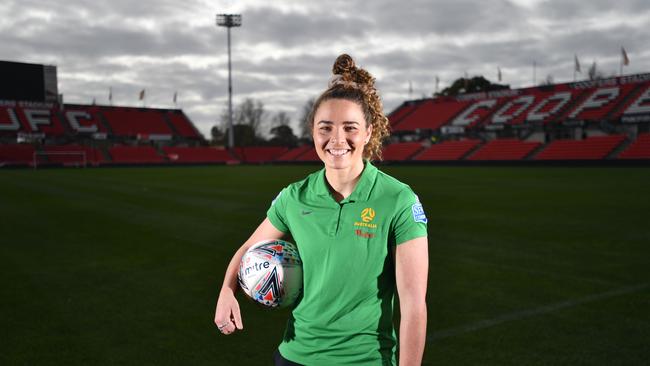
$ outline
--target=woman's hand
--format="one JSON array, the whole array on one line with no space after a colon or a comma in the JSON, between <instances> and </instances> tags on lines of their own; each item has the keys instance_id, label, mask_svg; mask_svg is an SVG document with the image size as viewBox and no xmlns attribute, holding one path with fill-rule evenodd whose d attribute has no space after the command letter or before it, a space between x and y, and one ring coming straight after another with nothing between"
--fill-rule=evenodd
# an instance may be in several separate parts
<instances>
[{"instance_id":1,"label":"woman's hand","mask_svg":"<svg viewBox=\"0 0 650 366\"><path fill-rule=\"evenodd\" d=\"M241 318L240 308L237 300L232 290L228 288L223 288L220 293L217 303L214 321L220 332L225 335L231 334L237 330L243 330L243 324Z\"/></svg>"},{"instance_id":2,"label":"woman's hand","mask_svg":"<svg viewBox=\"0 0 650 366\"><path fill-rule=\"evenodd\" d=\"M240 308L234 294L238 287L237 275L239 270L241 259L245 252L254 244L263 240L280 239L283 237L284 233L276 229L267 217L262 222L247 241L237 250L230 262L226 271L223 284L218 299L216 308L214 321L221 333L228 335L238 330L243 330L243 324L241 318Z\"/></svg>"}]
</instances>

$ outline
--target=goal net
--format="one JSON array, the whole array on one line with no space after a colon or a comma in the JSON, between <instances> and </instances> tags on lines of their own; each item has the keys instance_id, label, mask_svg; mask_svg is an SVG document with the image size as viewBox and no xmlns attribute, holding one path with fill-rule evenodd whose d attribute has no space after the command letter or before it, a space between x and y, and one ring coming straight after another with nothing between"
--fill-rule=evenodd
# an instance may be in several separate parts
<instances>
[{"instance_id":1,"label":"goal net","mask_svg":"<svg viewBox=\"0 0 650 366\"><path fill-rule=\"evenodd\" d=\"M35 170L39 166L44 166L52 164L75 167L81 167L85 168L87 165L87 159L86 152L82 151L42 151L40 152L34 152L33 157L33 166Z\"/></svg>"}]
</instances>

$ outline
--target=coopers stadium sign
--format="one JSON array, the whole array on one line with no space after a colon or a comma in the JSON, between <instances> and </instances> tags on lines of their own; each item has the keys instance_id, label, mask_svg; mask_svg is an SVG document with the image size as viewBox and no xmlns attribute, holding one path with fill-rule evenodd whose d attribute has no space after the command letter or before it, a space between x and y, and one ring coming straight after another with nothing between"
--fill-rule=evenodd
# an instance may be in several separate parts
<instances>
[{"instance_id":1,"label":"coopers stadium sign","mask_svg":"<svg viewBox=\"0 0 650 366\"><path fill-rule=\"evenodd\" d=\"M518 90L512 97L505 95L478 100L470 104L450 121L452 126L468 127L480 123L486 125L493 125L531 123L547 123L555 120L572 121L601 120L605 119L618 120L629 123L644 122L650 120L650 74L642 74L634 77L618 78L589 82L558 85L551 89L539 88ZM631 83L645 83L640 85L628 85Z\"/></svg>"}]
</instances>

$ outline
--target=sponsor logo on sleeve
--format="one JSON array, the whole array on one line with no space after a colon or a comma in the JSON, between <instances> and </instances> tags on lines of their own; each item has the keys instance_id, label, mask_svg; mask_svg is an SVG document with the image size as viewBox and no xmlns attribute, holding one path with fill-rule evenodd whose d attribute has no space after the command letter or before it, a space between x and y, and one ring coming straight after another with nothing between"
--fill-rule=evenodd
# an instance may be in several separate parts
<instances>
[{"instance_id":1,"label":"sponsor logo on sleeve","mask_svg":"<svg viewBox=\"0 0 650 366\"><path fill-rule=\"evenodd\" d=\"M425 223L425 225L428 221L428 219L426 218L424 210L421 204L419 202L414 204L413 204L411 208L414 221L416 222Z\"/></svg>"}]
</instances>

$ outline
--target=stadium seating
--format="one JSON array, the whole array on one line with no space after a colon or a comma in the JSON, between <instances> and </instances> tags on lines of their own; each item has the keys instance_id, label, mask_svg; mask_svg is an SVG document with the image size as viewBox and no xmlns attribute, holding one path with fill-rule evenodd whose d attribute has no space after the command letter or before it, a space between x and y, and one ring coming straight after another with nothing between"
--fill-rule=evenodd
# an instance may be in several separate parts
<instances>
[{"instance_id":1,"label":"stadium seating","mask_svg":"<svg viewBox=\"0 0 650 366\"><path fill-rule=\"evenodd\" d=\"M421 142L409 142L405 143L396 143L385 146L382 153L384 161L405 161L407 160L418 152L423 148Z\"/></svg>"},{"instance_id":2,"label":"stadium seating","mask_svg":"<svg viewBox=\"0 0 650 366\"><path fill-rule=\"evenodd\" d=\"M111 108L105 108L100 111L107 120L114 134L124 136L132 136L166 135L170 136L174 134L165 122L163 118L163 114L159 111L133 108L122 108L115 107Z\"/></svg>"},{"instance_id":3,"label":"stadium seating","mask_svg":"<svg viewBox=\"0 0 650 366\"><path fill-rule=\"evenodd\" d=\"M180 111L175 112L171 112L167 113L170 122L174 127L177 132L182 136L188 138L197 139L201 138L198 132L194 126L185 114Z\"/></svg>"},{"instance_id":4,"label":"stadium seating","mask_svg":"<svg viewBox=\"0 0 650 366\"><path fill-rule=\"evenodd\" d=\"M495 139L487 143L466 159L469 160L522 160L534 150L540 146L541 142L527 142L516 139Z\"/></svg>"},{"instance_id":5,"label":"stadium seating","mask_svg":"<svg viewBox=\"0 0 650 366\"><path fill-rule=\"evenodd\" d=\"M0 106L0 135L15 135L18 133L42 133L48 136L64 136L65 130L58 116L57 110L45 106L25 107L16 106L12 107Z\"/></svg>"},{"instance_id":6,"label":"stadium seating","mask_svg":"<svg viewBox=\"0 0 650 366\"><path fill-rule=\"evenodd\" d=\"M412 160L423 161L440 161L459 160L479 145L481 144L481 140L466 139L468 140L451 141L447 141L435 144L415 156Z\"/></svg>"},{"instance_id":7,"label":"stadium seating","mask_svg":"<svg viewBox=\"0 0 650 366\"><path fill-rule=\"evenodd\" d=\"M21 144L7 144L5 145L0 145L0 166L11 165L32 165L34 157L35 148L31 145Z\"/></svg>"},{"instance_id":8,"label":"stadium seating","mask_svg":"<svg viewBox=\"0 0 650 366\"><path fill-rule=\"evenodd\" d=\"M289 150L287 147L271 146L257 146L255 147L244 147L236 148L235 151L242 161L249 163L258 163L269 162L273 161L277 158Z\"/></svg>"},{"instance_id":9,"label":"stadium seating","mask_svg":"<svg viewBox=\"0 0 650 366\"><path fill-rule=\"evenodd\" d=\"M222 148L204 147L163 147L162 149L170 162L175 163L232 163L237 161L237 159L233 158L227 150Z\"/></svg>"},{"instance_id":10,"label":"stadium seating","mask_svg":"<svg viewBox=\"0 0 650 366\"><path fill-rule=\"evenodd\" d=\"M163 157L159 155L153 147L147 146L114 146L109 149L109 154L111 155L113 163L136 163L140 164L147 163L161 163L165 161Z\"/></svg>"},{"instance_id":11,"label":"stadium seating","mask_svg":"<svg viewBox=\"0 0 650 366\"><path fill-rule=\"evenodd\" d=\"M572 120L592 120L596 121L604 119L610 111L620 104L637 85L635 84L627 84L622 86L605 87L589 90L587 97L583 102L575 106L572 111L567 114L567 119Z\"/></svg>"},{"instance_id":12,"label":"stadium seating","mask_svg":"<svg viewBox=\"0 0 650 366\"><path fill-rule=\"evenodd\" d=\"M625 140L625 135L611 135L607 136L598 136L592 137L582 140L556 140L552 142L532 159L537 160L589 160L604 159L618 146Z\"/></svg>"},{"instance_id":13,"label":"stadium seating","mask_svg":"<svg viewBox=\"0 0 650 366\"><path fill-rule=\"evenodd\" d=\"M409 103L405 103L400 106L394 111L388 115L388 118L391 126L395 126L398 123L404 118L418 108L418 103L414 102Z\"/></svg>"},{"instance_id":14,"label":"stadium seating","mask_svg":"<svg viewBox=\"0 0 650 366\"><path fill-rule=\"evenodd\" d=\"M317 154L315 148L312 147L307 151L296 158L295 161L304 162L315 162L320 161L320 159Z\"/></svg>"},{"instance_id":15,"label":"stadium seating","mask_svg":"<svg viewBox=\"0 0 650 366\"><path fill-rule=\"evenodd\" d=\"M650 133L643 133L638 135L637 139L633 142L622 152L618 155L618 159L650 159Z\"/></svg>"},{"instance_id":16,"label":"stadium seating","mask_svg":"<svg viewBox=\"0 0 650 366\"><path fill-rule=\"evenodd\" d=\"M454 100L441 102L429 100L418 104L416 109L412 111L404 118L393 126L393 131L413 131L417 129L428 129L435 130L447 123L469 104L466 102L459 102Z\"/></svg>"},{"instance_id":17,"label":"stadium seating","mask_svg":"<svg viewBox=\"0 0 650 366\"><path fill-rule=\"evenodd\" d=\"M312 146L310 145L303 145L289 150L284 153L278 157L277 156L276 161L282 162L286 162L293 161L301 155L312 148Z\"/></svg>"}]
</instances>

